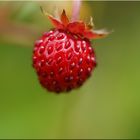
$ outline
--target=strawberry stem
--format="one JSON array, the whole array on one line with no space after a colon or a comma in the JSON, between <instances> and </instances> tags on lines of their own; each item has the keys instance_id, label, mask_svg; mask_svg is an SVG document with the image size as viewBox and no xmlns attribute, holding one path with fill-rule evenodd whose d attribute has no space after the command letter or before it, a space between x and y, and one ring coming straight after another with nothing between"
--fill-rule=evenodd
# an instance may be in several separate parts
<instances>
[{"instance_id":1,"label":"strawberry stem","mask_svg":"<svg viewBox=\"0 0 140 140\"><path fill-rule=\"evenodd\" d=\"M81 1L82 0L73 0L73 5L72 18L71 20L74 21L78 20L80 11Z\"/></svg>"}]
</instances>

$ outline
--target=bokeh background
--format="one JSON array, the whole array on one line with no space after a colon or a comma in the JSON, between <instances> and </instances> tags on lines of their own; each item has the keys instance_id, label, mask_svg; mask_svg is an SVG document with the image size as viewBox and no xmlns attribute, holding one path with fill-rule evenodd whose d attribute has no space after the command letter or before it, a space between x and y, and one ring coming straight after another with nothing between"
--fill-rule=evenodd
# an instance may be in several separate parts
<instances>
[{"instance_id":1,"label":"bokeh background","mask_svg":"<svg viewBox=\"0 0 140 140\"><path fill-rule=\"evenodd\" d=\"M96 52L98 65L92 76L80 89L74 90L68 94L62 94L58 95L48 92L41 87L37 79L37 77L32 67L32 52L34 41L40 37L43 32L47 31L52 27L47 18L41 12L39 7L43 6L46 11L53 13L54 9L57 8L61 11L64 7L67 11L69 16L71 15L72 7L72 1L64 1L20 2L1 2L0 3L0 138L82 138L140 138L140 2L110 2L100 2L86 1L82 2L81 13L81 18L88 21L88 17L93 16L95 25L98 28L108 27L107 28L114 31L109 37L99 40L93 40L92 42Z\"/></svg>"}]
</instances>

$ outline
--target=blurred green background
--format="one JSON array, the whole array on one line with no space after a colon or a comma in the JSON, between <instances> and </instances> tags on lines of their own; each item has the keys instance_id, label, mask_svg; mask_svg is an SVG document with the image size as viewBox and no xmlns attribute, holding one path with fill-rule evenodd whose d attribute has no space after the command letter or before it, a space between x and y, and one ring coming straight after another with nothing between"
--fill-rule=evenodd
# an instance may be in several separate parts
<instances>
[{"instance_id":1,"label":"blurred green background","mask_svg":"<svg viewBox=\"0 0 140 140\"><path fill-rule=\"evenodd\" d=\"M101 2L83 1L81 9L81 18L88 20L85 17L93 16L96 28L102 28L106 27L115 31L108 37L104 39L92 41L94 47L96 52L97 60L98 65L92 76L80 89L74 90L68 94L62 94L58 95L48 92L41 87L37 79L37 77L32 67L32 60L31 60L34 41L40 37L43 32L47 31L52 27L47 18L43 15L38 7L43 6L45 10L51 13L53 12L55 7L61 10L65 8L70 16L71 13L72 1L63 1L44 1L40 2L0 2L0 138L133 138L140 138L140 2Z\"/></svg>"}]
</instances>

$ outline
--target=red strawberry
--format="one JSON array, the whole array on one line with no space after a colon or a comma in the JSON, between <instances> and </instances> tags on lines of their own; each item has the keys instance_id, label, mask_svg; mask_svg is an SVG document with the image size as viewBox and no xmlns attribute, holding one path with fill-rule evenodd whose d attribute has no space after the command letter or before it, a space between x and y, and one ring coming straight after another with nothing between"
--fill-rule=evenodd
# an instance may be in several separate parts
<instances>
[{"instance_id":1,"label":"red strawberry","mask_svg":"<svg viewBox=\"0 0 140 140\"><path fill-rule=\"evenodd\" d=\"M53 91L58 93L61 92L65 91L69 91L74 88L76 88L82 85L91 74L92 70L96 67L95 54L93 48L91 48L91 44L89 39L93 39L103 37L107 35L108 33L104 31L99 31L91 30L91 23L90 25L86 25L85 23L81 21L69 22L69 20L64 10L63 11L59 20L50 15L48 15L48 17L54 26L54 29L44 34L43 35L40 40L38 40L35 44L35 46L33 54L33 66L35 69L38 75L39 80L42 86L50 91Z\"/></svg>"}]
</instances>

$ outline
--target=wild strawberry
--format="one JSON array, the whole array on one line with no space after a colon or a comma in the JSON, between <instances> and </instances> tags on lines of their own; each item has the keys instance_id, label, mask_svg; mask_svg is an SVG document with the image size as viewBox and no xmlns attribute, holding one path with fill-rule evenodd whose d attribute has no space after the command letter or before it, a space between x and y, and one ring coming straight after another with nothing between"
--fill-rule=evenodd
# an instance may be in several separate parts
<instances>
[{"instance_id":1,"label":"wild strawberry","mask_svg":"<svg viewBox=\"0 0 140 140\"><path fill-rule=\"evenodd\" d=\"M36 41L33 53L33 66L35 69L37 73L40 82L42 86L50 91L57 92L57 93L67 91L69 91L82 85L91 74L92 70L95 68L96 64L95 54L93 49L91 46L90 39L100 38L106 36L108 33L104 31L100 30L100 31L91 30L92 20L91 23L87 25L83 22L82 21L78 21L70 22L66 14L64 9L61 15L60 20L55 18L52 16L47 14L51 22L54 26L54 29L53 29L48 32L44 33L40 40Z\"/></svg>"}]
</instances>

